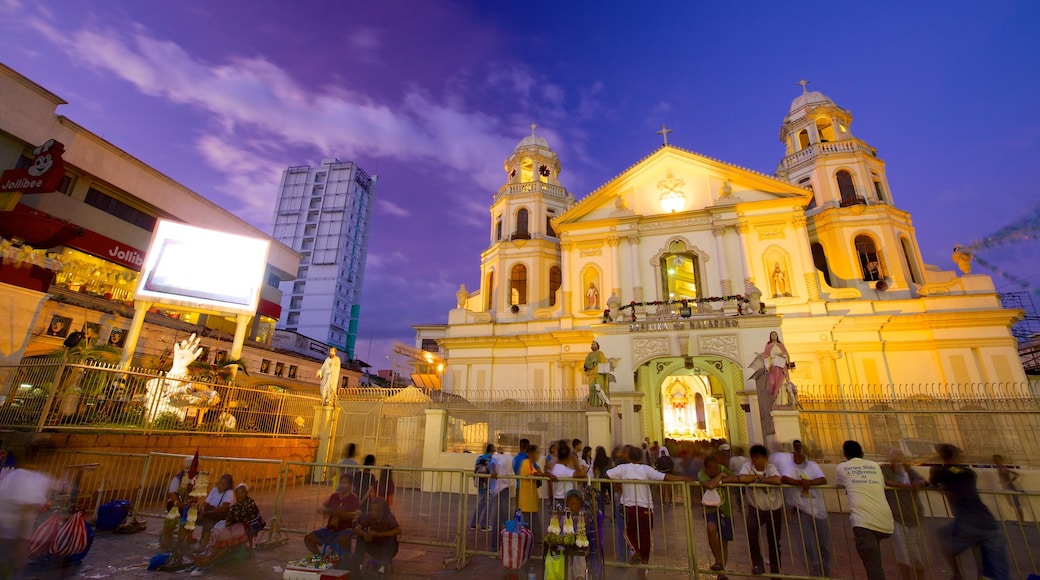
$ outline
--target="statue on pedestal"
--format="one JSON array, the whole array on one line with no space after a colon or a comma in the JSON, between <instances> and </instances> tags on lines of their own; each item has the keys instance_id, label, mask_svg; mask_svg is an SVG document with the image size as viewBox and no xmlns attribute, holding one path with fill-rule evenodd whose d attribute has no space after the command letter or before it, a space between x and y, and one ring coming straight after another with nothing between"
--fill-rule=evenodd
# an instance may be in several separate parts
<instances>
[{"instance_id":1,"label":"statue on pedestal","mask_svg":"<svg viewBox=\"0 0 1040 580\"><path fill-rule=\"evenodd\" d=\"M457 309L465 309L469 296L469 292L466 288L464 284L460 284L460 286L456 293L457 301Z\"/></svg>"},{"instance_id":2,"label":"statue on pedestal","mask_svg":"<svg viewBox=\"0 0 1040 580\"><path fill-rule=\"evenodd\" d=\"M589 393L588 404L590 408L594 407L609 406L610 402L608 396L610 375L612 367L606 356L601 350L598 342L594 341L591 344L591 351L586 357L583 368L589 380Z\"/></svg>"},{"instance_id":3,"label":"statue on pedestal","mask_svg":"<svg viewBox=\"0 0 1040 580\"><path fill-rule=\"evenodd\" d=\"M341 360L337 355L337 351L335 347L329 347L328 356L323 363L315 375L320 379L320 390L325 406L332 405L336 397L336 389L338 388L341 368Z\"/></svg>"}]
</instances>

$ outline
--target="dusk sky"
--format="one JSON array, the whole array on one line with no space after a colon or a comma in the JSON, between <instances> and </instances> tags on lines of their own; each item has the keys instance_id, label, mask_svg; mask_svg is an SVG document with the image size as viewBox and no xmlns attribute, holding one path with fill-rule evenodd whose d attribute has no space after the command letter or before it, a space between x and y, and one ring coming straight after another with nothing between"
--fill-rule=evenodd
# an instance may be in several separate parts
<instances>
[{"instance_id":1,"label":"dusk sky","mask_svg":"<svg viewBox=\"0 0 1040 580\"><path fill-rule=\"evenodd\" d=\"M445 322L459 284L478 287L479 253L488 246L490 202L506 176L502 164L533 121L560 156L562 183L579 199L658 147L660 125L672 127L671 143L731 163L772 174L785 150L776 135L802 77L854 115L853 131L885 159L894 203L912 214L925 261L950 270L953 244L970 244L1037 211L1040 198L1040 2L657 2L333 2L268 0L52 2L0 0L0 60L70 102L58 111L268 232L278 181L284 167L317 163L325 156L355 161L380 178L370 240L357 354L379 369L392 340L414 341L411 324ZM1040 244L1035 239L983 249L979 254L1032 286L1040 286ZM1000 290L1021 289L1003 277L994 276Z\"/></svg>"}]
</instances>

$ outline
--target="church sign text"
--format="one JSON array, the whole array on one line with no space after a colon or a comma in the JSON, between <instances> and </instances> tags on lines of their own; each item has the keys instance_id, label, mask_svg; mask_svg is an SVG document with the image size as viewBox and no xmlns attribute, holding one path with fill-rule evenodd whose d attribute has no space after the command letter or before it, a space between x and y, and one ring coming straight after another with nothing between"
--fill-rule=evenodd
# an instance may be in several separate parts
<instances>
[{"instance_id":1,"label":"church sign text","mask_svg":"<svg viewBox=\"0 0 1040 580\"><path fill-rule=\"evenodd\" d=\"M629 324L629 333L685 330L699 330L729 328L739 328L739 324L738 320L730 318L722 318L718 319L688 320L661 322L634 322Z\"/></svg>"}]
</instances>

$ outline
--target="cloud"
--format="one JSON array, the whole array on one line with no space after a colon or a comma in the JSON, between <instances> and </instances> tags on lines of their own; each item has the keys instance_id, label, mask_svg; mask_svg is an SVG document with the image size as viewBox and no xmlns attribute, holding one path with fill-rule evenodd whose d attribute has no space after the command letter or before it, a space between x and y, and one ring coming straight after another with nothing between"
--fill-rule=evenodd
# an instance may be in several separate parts
<instances>
[{"instance_id":1,"label":"cloud","mask_svg":"<svg viewBox=\"0 0 1040 580\"><path fill-rule=\"evenodd\" d=\"M196 142L196 149L212 168L222 171L226 179L218 188L241 204L235 209L238 216L262 229L266 230L272 218L273 201L279 186L283 164L256 151L256 146L240 140L232 141L213 135L200 137Z\"/></svg>"},{"instance_id":2,"label":"cloud","mask_svg":"<svg viewBox=\"0 0 1040 580\"><path fill-rule=\"evenodd\" d=\"M397 217L403 218L411 216L411 212L405 208L388 200L381 199L376 202L376 206L384 213Z\"/></svg>"}]
</instances>

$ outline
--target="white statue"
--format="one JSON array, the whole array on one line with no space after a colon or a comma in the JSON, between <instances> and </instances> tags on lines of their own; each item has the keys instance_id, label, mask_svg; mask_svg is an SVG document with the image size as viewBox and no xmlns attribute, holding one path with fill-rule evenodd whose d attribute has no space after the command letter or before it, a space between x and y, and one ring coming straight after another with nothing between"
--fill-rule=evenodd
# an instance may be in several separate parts
<instances>
[{"instance_id":1,"label":"white statue","mask_svg":"<svg viewBox=\"0 0 1040 580\"><path fill-rule=\"evenodd\" d=\"M973 257L972 253L958 244L953 247L952 259L963 274L970 274L971 270L971 264Z\"/></svg>"},{"instance_id":2,"label":"white statue","mask_svg":"<svg viewBox=\"0 0 1040 580\"><path fill-rule=\"evenodd\" d=\"M590 282L586 294L586 310L598 310L599 308L600 294L594 282Z\"/></svg>"},{"instance_id":3,"label":"white statue","mask_svg":"<svg viewBox=\"0 0 1040 580\"><path fill-rule=\"evenodd\" d=\"M749 302L749 308L752 314L756 314L760 312L761 306L761 299L762 293L751 280L747 280L746 283L745 295Z\"/></svg>"},{"instance_id":4,"label":"white statue","mask_svg":"<svg viewBox=\"0 0 1040 580\"><path fill-rule=\"evenodd\" d=\"M171 369L164 378L151 379L146 383L145 404L145 420L152 423L160 414L173 413L182 421L186 418L188 407L199 408L199 421L206 410L220 402L219 393L208 386L195 383L190 380L188 368L202 353L200 345L201 339L193 333L186 339L174 344L173 351L173 363Z\"/></svg>"},{"instance_id":5,"label":"white statue","mask_svg":"<svg viewBox=\"0 0 1040 580\"><path fill-rule=\"evenodd\" d=\"M606 302L611 320L616 322L621 321L620 302L620 298L613 292Z\"/></svg>"},{"instance_id":6,"label":"white statue","mask_svg":"<svg viewBox=\"0 0 1040 580\"><path fill-rule=\"evenodd\" d=\"M336 397L336 393L339 383L341 367L341 360L337 355L337 351L335 347L330 347L327 357L315 375L320 379L320 389L325 405L330 405L334 403Z\"/></svg>"},{"instance_id":7,"label":"white statue","mask_svg":"<svg viewBox=\"0 0 1040 580\"><path fill-rule=\"evenodd\" d=\"M466 288L464 284L460 284L460 286L456 293L457 301L457 309L465 309L467 301L469 297L469 292Z\"/></svg>"}]
</instances>

